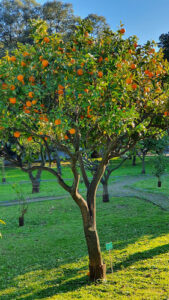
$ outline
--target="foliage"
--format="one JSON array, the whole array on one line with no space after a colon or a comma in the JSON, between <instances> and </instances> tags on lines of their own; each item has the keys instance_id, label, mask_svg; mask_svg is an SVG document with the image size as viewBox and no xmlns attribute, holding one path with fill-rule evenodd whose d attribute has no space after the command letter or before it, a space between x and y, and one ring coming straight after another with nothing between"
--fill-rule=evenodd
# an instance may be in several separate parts
<instances>
[{"instance_id":1,"label":"foliage","mask_svg":"<svg viewBox=\"0 0 169 300\"><path fill-rule=\"evenodd\" d=\"M153 173L156 177L160 179L160 177L164 174L166 167L166 159L164 155L160 154L161 155L157 155L154 159L154 168Z\"/></svg>"},{"instance_id":2,"label":"foliage","mask_svg":"<svg viewBox=\"0 0 169 300\"><path fill-rule=\"evenodd\" d=\"M166 63L162 63L162 53L155 53L150 42L143 47L137 47L135 36L123 40L120 30L116 33L107 32L102 40L95 40L86 34L85 26L80 26L73 40L65 44L58 36L47 37L47 27L42 21L34 22L33 32L34 46L20 45L20 49L15 51L15 56L7 56L2 59L0 68L1 72L1 119L1 132L6 134L6 129L11 128L16 137L21 139L31 136L38 142L48 139L49 143L55 141L59 144L72 146L79 137L80 147L90 148L92 143L92 149L106 143L112 138L112 132L115 139L119 136L125 136L129 139L135 139L153 129L165 119L164 113L166 109L165 105L167 96L167 84L163 84L162 90L162 79L165 75L168 67Z\"/></svg>"},{"instance_id":3,"label":"foliage","mask_svg":"<svg viewBox=\"0 0 169 300\"><path fill-rule=\"evenodd\" d=\"M159 47L163 49L164 54L164 58L168 60L169 62L169 32L165 34L161 34L159 38L160 42L158 44Z\"/></svg>"},{"instance_id":4,"label":"foliage","mask_svg":"<svg viewBox=\"0 0 169 300\"><path fill-rule=\"evenodd\" d=\"M25 212L26 213L28 209L28 201L25 196L22 189L21 185L20 185L16 183L12 185L12 187L15 192L17 196L17 201L19 201L19 208L21 216L24 216Z\"/></svg>"},{"instance_id":5,"label":"foliage","mask_svg":"<svg viewBox=\"0 0 169 300\"><path fill-rule=\"evenodd\" d=\"M82 21L71 40L63 42L60 35L48 35L47 24L39 20L33 22L32 31L33 45L22 45L9 57L8 55L1 60L0 69L1 78L0 101L0 139L7 142L10 133L20 142L29 141L31 146L32 141L45 147L50 158L50 149L59 148L70 156L71 168L73 175L72 186L68 185L58 172L54 171L51 167L39 166L39 169L47 170L56 176L60 185L70 194L81 210L86 240L88 246L89 256L90 280L102 279L105 275L103 271L103 262L96 227L96 192L109 160L113 157L121 156L135 145L137 141L153 134L158 134L167 127L168 85L167 79L168 65L167 61L163 61L161 52L155 52L153 43L148 42L143 46L138 46L136 36L123 39L125 31L122 24L117 32L106 30L101 38L95 38L91 36L92 29L89 23ZM102 156L96 171L91 179L87 177L82 158L83 152L98 151L102 149ZM86 187L86 199L78 192L80 177L78 163L81 170ZM35 165L31 170L38 169Z\"/></svg>"}]
</instances>

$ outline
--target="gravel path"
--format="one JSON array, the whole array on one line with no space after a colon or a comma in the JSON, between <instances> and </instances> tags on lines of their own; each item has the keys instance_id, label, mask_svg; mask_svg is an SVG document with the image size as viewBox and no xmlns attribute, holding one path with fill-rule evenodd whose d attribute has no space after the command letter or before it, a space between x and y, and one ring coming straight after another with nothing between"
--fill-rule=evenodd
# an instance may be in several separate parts
<instances>
[{"instance_id":1,"label":"gravel path","mask_svg":"<svg viewBox=\"0 0 169 300\"><path fill-rule=\"evenodd\" d=\"M109 184L109 194L113 197L134 197L150 202L164 210L169 210L169 195L168 197L163 194L159 193L150 193L142 189L135 188L129 186L138 181L143 180L147 177L148 178L153 177L149 175L139 175L137 176L131 176L117 177L121 180L118 180ZM70 197L69 194L63 194L62 196L44 197L39 197L28 199L27 200L29 203L36 202L61 199ZM2 201L4 202L0 202L0 206L10 206L20 204L22 203L18 201ZM100 186L98 190L97 196L98 195L102 195L102 187ZM82 193L85 190L81 190Z\"/></svg>"}]
</instances>

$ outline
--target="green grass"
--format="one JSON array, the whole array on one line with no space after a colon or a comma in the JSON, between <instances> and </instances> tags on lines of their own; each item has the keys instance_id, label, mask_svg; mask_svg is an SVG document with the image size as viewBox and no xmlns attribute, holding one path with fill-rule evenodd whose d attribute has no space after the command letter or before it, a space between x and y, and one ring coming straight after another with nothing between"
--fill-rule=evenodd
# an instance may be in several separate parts
<instances>
[{"instance_id":1,"label":"green grass","mask_svg":"<svg viewBox=\"0 0 169 300\"><path fill-rule=\"evenodd\" d=\"M169 196L169 175L165 175L167 176L162 176L161 179L162 184L160 188L157 185L158 180L157 179L156 177L152 178L147 178L146 180L142 180L136 183L132 184L132 187L136 188L143 189L151 193L161 193L167 195L165 196Z\"/></svg>"},{"instance_id":2,"label":"green grass","mask_svg":"<svg viewBox=\"0 0 169 300\"><path fill-rule=\"evenodd\" d=\"M25 218L25 227L18 228L18 206L1 208L1 217L7 224L0 227L3 237L0 242L0 264L1 268L0 275L0 299L107 299L168 299L169 293L168 277L169 273L169 212L163 211L149 203L136 199L119 199L111 198L110 203L102 203L101 198L97 198L97 224L103 256L108 268L107 281L99 285L90 283L87 275L88 267L87 251L83 233L82 223L79 209L71 198L51 201L28 204L29 208ZM113 240L114 248L112 255L114 274L110 274L110 258L105 249L105 243Z\"/></svg>"},{"instance_id":3,"label":"green grass","mask_svg":"<svg viewBox=\"0 0 169 300\"><path fill-rule=\"evenodd\" d=\"M169 272L169 213L145 201L133 198L110 198L110 203L102 203L101 197L97 197L97 224L104 261L107 265L107 281L101 284L90 283L87 275L88 269L88 261L87 250L82 227L82 222L79 209L70 197L62 199L29 204L24 227L18 228L19 206L1 207L0 218L5 221L7 225L0 225L3 237L0 241L0 299L8 300L19 299L86 299L130 299L134 300L141 299L169 299L169 286L168 282ZM129 159L121 168L112 173L110 181L123 179L128 175L139 175L141 171L141 162L137 161L137 166L133 167ZM68 195L53 180L48 182L41 182L41 195ZM27 175L18 169L8 168L6 172L8 182L19 182L28 179ZM10 200L16 197L10 188L11 184L0 184L1 200ZM112 276L110 269L110 257L105 248L105 243L112 241L114 246L112 253L113 267L114 271ZM167 184L168 176L163 179L163 188L153 188L152 192L159 190L167 194ZM146 172L151 175L151 165L152 161L151 157L146 160ZM31 195L31 186L28 182L22 185L25 193ZM41 179L54 180L54 176L44 171ZM63 167L64 178L70 178L71 174L69 168ZM140 182L140 188L146 188L153 179ZM80 188L85 189L82 183ZM114 164L119 163L117 159Z\"/></svg>"},{"instance_id":4,"label":"green grass","mask_svg":"<svg viewBox=\"0 0 169 300\"><path fill-rule=\"evenodd\" d=\"M40 193L36 194L32 194L32 185L30 181L28 184L29 179L28 174L22 171L18 168L10 167L6 167L6 179L7 183L2 185L2 176L0 171L0 190L1 194L0 201L11 201L16 199L16 195L12 188L12 183L21 183L22 190L25 195L30 198L39 197L54 196L60 196L65 195L65 191L59 186L57 182L56 177L50 173L45 171L42 172L40 187ZM109 181L110 185L114 181L119 180L123 180L127 176L132 176L136 175L136 176L141 174L141 161L137 157L137 164L134 168L132 165L132 161L128 160L118 169L111 173L111 177ZM67 183L71 185L73 180L66 180L71 178L72 176L69 166L62 166L63 179L64 177ZM146 173L152 175L152 158L147 156L146 161ZM113 160L113 165L116 166L120 161L120 159ZM81 190L85 190L85 186L81 182L80 187ZM169 163L167 171L169 172ZM91 177L90 171L88 174ZM42 180L49 180L48 182Z\"/></svg>"}]
</instances>

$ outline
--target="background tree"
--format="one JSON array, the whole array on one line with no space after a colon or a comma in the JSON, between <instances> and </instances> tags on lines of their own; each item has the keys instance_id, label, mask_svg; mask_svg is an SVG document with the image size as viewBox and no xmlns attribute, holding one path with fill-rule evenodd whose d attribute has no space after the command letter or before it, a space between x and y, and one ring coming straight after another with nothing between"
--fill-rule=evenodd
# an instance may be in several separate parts
<instances>
[{"instance_id":1,"label":"background tree","mask_svg":"<svg viewBox=\"0 0 169 300\"><path fill-rule=\"evenodd\" d=\"M37 15L37 10L39 6L38 5L36 1L32 0L21 1L13 0L4 0L0 1L0 56L2 57L7 49L9 52L17 47L17 42L27 43L31 43L31 39L29 35L30 33L30 26L29 21L31 18L35 18Z\"/></svg>"},{"instance_id":2,"label":"background tree","mask_svg":"<svg viewBox=\"0 0 169 300\"><path fill-rule=\"evenodd\" d=\"M111 158L122 156L134 146L140 140L152 134L161 132L167 126L168 112L168 83L162 80L167 77L168 63L163 61L161 52L156 53L150 41L142 47L137 45L137 40L135 36L123 40L125 29L121 26L116 33L107 30L100 39L93 38L90 34L90 26L83 21L76 31L72 40L63 42L59 36L48 36L48 27L41 21L35 22L32 30L34 41L33 45L20 46L10 57L6 56L1 60L0 69L1 76L0 81L0 138L4 141L8 140L9 132L17 139L33 137L35 142L42 145L48 151L49 159L51 155L50 149L57 147L66 153L70 158L72 177L72 184L68 185L60 174L48 165L31 167L26 171L38 169L46 170L55 175L60 185L68 192L79 207L82 217L84 230L89 256L90 279L95 280L105 278L105 272L96 225L96 194L98 185ZM83 154L90 153L95 150L99 152L102 148L102 157L92 178L88 178L82 158ZM86 188L86 198L79 193L80 172L78 168L79 164Z\"/></svg>"},{"instance_id":3,"label":"background tree","mask_svg":"<svg viewBox=\"0 0 169 300\"><path fill-rule=\"evenodd\" d=\"M102 185L103 189L103 193L102 198L103 202L109 202L109 197L108 182L113 171L114 171L121 167L126 160L128 159L128 155L124 155L126 156L122 157L120 162L116 163L116 160L110 160L100 181ZM98 168L99 160L95 159L91 159L84 157L83 158L84 164L86 169L90 171L90 172L94 174Z\"/></svg>"},{"instance_id":4,"label":"background tree","mask_svg":"<svg viewBox=\"0 0 169 300\"><path fill-rule=\"evenodd\" d=\"M161 181L161 176L165 173L166 167L166 159L164 155L162 154L157 155L154 159L153 164L153 174L157 177L158 181L158 187L161 187L162 182Z\"/></svg>"},{"instance_id":5,"label":"background tree","mask_svg":"<svg viewBox=\"0 0 169 300\"><path fill-rule=\"evenodd\" d=\"M99 16L96 14L90 14L83 20L86 20L90 22L92 26L93 29L92 34L95 37L101 37L103 34L105 30L110 30L110 26L108 25L104 16Z\"/></svg>"},{"instance_id":6,"label":"background tree","mask_svg":"<svg viewBox=\"0 0 169 300\"><path fill-rule=\"evenodd\" d=\"M169 61L169 32L165 34L161 34L159 38L160 42L158 44L159 47L163 49L164 57L166 59Z\"/></svg>"},{"instance_id":7,"label":"background tree","mask_svg":"<svg viewBox=\"0 0 169 300\"><path fill-rule=\"evenodd\" d=\"M142 163L142 169L141 173L144 174L146 173L145 166L145 159L148 152L154 152L160 155L161 154L163 153L168 143L168 134L164 132L163 135L163 137L161 136L155 138L151 137L148 138L143 140L138 143L137 142L136 148L136 152L140 159L141 159Z\"/></svg>"}]
</instances>

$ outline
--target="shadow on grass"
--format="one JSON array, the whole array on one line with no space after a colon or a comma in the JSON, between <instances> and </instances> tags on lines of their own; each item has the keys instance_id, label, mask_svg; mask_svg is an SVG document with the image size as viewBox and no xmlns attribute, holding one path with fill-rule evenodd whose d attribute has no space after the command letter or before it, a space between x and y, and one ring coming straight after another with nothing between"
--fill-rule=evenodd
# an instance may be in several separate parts
<instances>
[{"instance_id":1,"label":"shadow on grass","mask_svg":"<svg viewBox=\"0 0 169 300\"><path fill-rule=\"evenodd\" d=\"M72 292L82 287L90 284L89 279L87 275L84 275L84 273L88 273L83 269L85 268L66 268L63 272L63 276L58 276L58 278L49 280L44 279L42 283L42 286L38 288L38 291L33 291L33 290L30 283L30 287L27 285L29 285L25 279L25 284L23 284L23 290L21 287L17 293L17 297L20 296L17 299L24 299L28 300L39 299L43 299L46 297L51 297L55 295L61 295L72 291ZM12 292L14 293L10 293L10 295L6 295L4 299L16 299L16 297L16 292ZM37 275L37 279L35 275L34 280L34 281L38 280L38 273ZM83 274L83 275L79 274L83 272Z\"/></svg>"},{"instance_id":2,"label":"shadow on grass","mask_svg":"<svg viewBox=\"0 0 169 300\"><path fill-rule=\"evenodd\" d=\"M45 297L51 297L55 295L62 294L75 291L80 288L88 284L89 284L89 280L86 275L82 277L78 278L71 278L69 281L66 277L62 278L62 281L66 280L67 281L60 284L56 284L57 280L52 280L49 282L48 283L50 287L45 288L36 293L32 293L34 294L30 297L25 297L23 298L27 300L32 299L41 299Z\"/></svg>"},{"instance_id":3,"label":"shadow on grass","mask_svg":"<svg viewBox=\"0 0 169 300\"><path fill-rule=\"evenodd\" d=\"M169 252L169 244L164 245L160 246L159 246L152 249L140 252L137 252L133 254L128 256L127 259L119 263L114 265L113 269L115 270L113 271L117 271L121 269L126 268L130 266L136 262L137 262L141 260L150 259L154 257L155 256L165 253Z\"/></svg>"}]
</instances>

